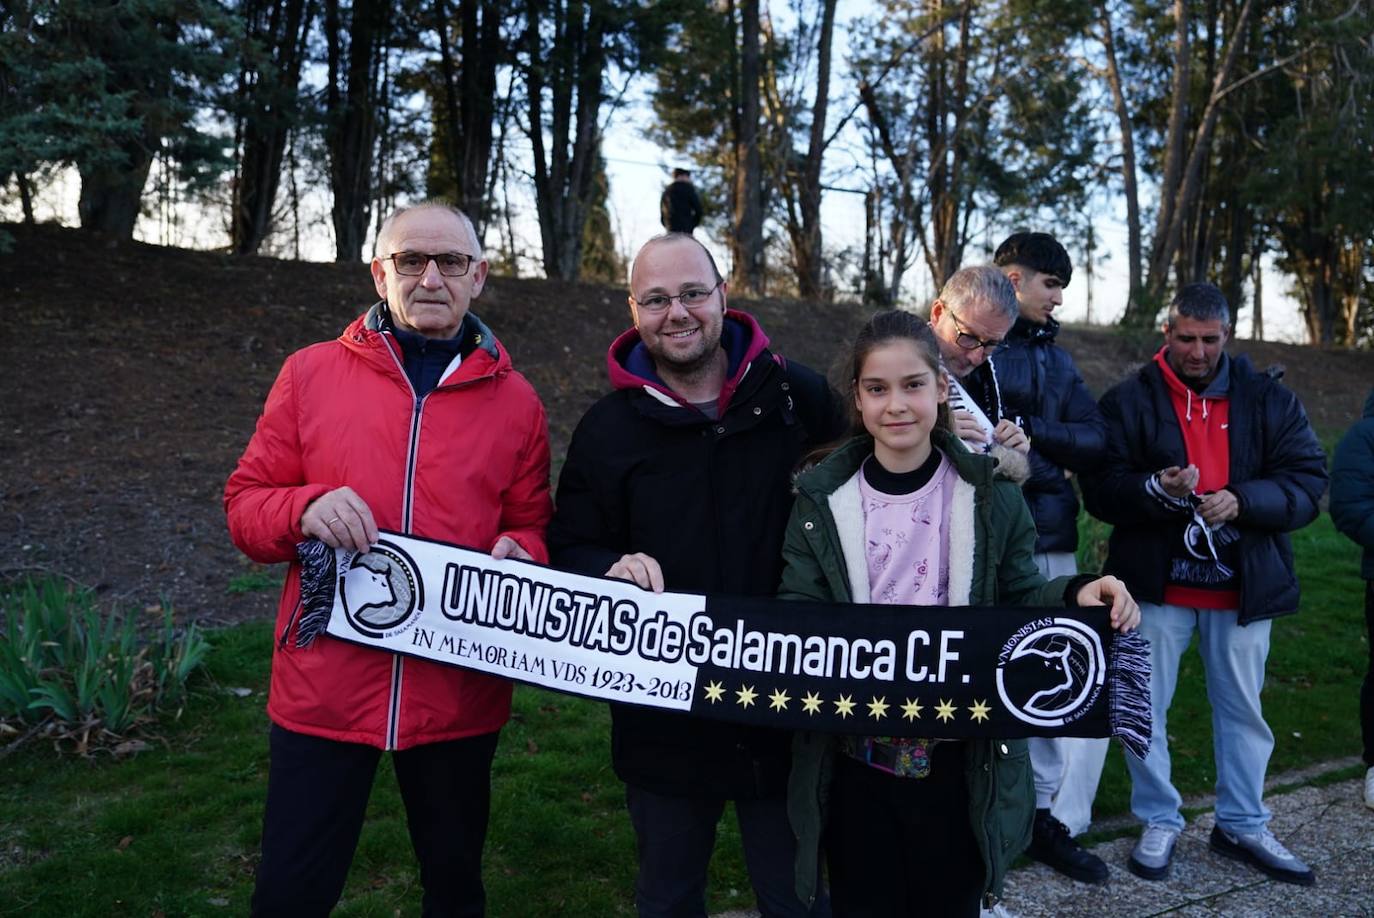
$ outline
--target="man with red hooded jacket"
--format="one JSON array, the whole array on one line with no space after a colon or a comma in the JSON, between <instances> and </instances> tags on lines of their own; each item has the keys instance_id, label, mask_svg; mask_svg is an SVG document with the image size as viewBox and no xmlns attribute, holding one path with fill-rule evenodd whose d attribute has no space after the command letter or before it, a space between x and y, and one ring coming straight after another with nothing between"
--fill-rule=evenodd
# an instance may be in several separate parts
<instances>
[{"instance_id":1,"label":"man with red hooded jacket","mask_svg":"<svg viewBox=\"0 0 1374 918\"><path fill-rule=\"evenodd\" d=\"M483 915L484 901L480 859L488 820L491 759L511 705L509 681L324 638L301 648L295 642L300 606L296 543L314 537L333 547L365 552L381 528L490 550L494 557L547 560L543 532L551 514L547 428L544 410L530 384L512 369L508 353L468 306L481 292L488 268L468 217L446 204L431 202L393 212L379 231L371 272L381 299L336 339L306 347L288 358L268 396L258 427L225 488L225 504L231 536L238 547L259 563L291 562L278 611L268 711L271 721L268 795L253 906L255 915L326 915L338 900L359 835L380 752L390 749L421 873L424 915Z\"/></svg>"},{"instance_id":2,"label":"man with red hooded jacket","mask_svg":"<svg viewBox=\"0 0 1374 918\"><path fill-rule=\"evenodd\" d=\"M1213 851L1248 864L1281 881L1311 886L1315 874L1268 829L1271 814L1262 799L1265 773L1275 740L1263 717L1260 700L1273 618L1298 611L1299 590L1288 533L1314 521L1327 478L1325 457L1298 399L1270 372L1257 372L1244 356L1228 357L1223 351L1231 328L1229 307L1221 291L1209 283L1183 285L1169 307L1164 346L1141 370L1106 393L1099 404L1109 429L1103 465L1082 477L1088 512L1113 525L1104 571L1124 580L1141 605L1140 633L1150 642L1153 733L1146 758L1126 757L1132 783L1131 808L1145 828L1126 863L1130 871L1147 880L1160 880L1169 874L1176 842L1185 824L1179 793L1172 784L1167 718L1183 655L1196 631L1212 715L1217 781L1216 823L1209 840Z\"/></svg>"}]
</instances>

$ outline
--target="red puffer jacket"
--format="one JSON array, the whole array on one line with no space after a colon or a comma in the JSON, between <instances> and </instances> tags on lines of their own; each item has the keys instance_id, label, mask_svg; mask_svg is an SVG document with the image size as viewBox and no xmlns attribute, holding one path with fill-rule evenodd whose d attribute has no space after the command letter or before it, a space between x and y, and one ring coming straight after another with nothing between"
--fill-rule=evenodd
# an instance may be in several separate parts
<instances>
[{"instance_id":1,"label":"red puffer jacket","mask_svg":"<svg viewBox=\"0 0 1374 918\"><path fill-rule=\"evenodd\" d=\"M512 368L507 352L480 322L481 345L440 385L418 402L403 369L399 347L392 336L378 331L375 309L353 322L337 340L306 347L288 358L270 392L254 434L226 486L224 498L231 538L250 558L265 563L291 561L278 612L268 712L274 723L301 733L395 749L493 732L508 720L512 685L508 681L326 638L301 649L294 645L294 631L299 610L299 565L294 562L302 513L313 500L340 486L349 486L366 502L381 528L488 550L503 534L512 536L539 562L548 560L543 534L551 513L547 427L544 409L530 384Z\"/></svg>"}]
</instances>

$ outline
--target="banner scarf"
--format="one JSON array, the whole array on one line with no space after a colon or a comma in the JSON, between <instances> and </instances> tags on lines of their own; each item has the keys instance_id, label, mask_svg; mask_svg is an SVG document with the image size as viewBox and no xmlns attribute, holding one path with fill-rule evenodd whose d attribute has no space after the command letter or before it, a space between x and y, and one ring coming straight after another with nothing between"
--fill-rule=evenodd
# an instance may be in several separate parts
<instances>
[{"instance_id":1,"label":"banner scarf","mask_svg":"<svg viewBox=\"0 0 1374 918\"><path fill-rule=\"evenodd\" d=\"M786 729L883 736L943 737L1115 736L1136 756L1144 757L1150 737L1148 644L1138 635L1112 632L1105 607L1035 609L1022 607L929 607L799 602L762 598L647 591L627 581L569 573L437 542L385 531L365 555L310 540L300 544L302 609L296 644L306 648L319 634L590 698L655 707L715 719Z\"/></svg>"}]
</instances>

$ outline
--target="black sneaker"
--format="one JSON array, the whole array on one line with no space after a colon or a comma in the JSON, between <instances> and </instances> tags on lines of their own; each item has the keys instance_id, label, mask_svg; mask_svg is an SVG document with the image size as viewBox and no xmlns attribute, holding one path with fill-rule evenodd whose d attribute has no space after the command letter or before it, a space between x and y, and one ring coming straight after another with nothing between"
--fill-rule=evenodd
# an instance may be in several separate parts
<instances>
[{"instance_id":1,"label":"black sneaker","mask_svg":"<svg viewBox=\"0 0 1374 918\"><path fill-rule=\"evenodd\" d=\"M1037 809L1031 842L1026 854L1032 858L1075 880L1086 883L1101 883L1108 879L1108 868L1103 860L1082 848L1070 835L1066 826L1051 815L1049 809Z\"/></svg>"}]
</instances>

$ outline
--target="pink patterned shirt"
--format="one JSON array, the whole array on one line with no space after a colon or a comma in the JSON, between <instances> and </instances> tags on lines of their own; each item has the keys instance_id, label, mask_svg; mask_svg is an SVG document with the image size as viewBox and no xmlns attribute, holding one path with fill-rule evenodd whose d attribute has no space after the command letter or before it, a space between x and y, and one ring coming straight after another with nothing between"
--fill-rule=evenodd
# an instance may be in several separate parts
<instances>
[{"instance_id":1,"label":"pink patterned shirt","mask_svg":"<svg viewBox=\"0 0 1374 918\"><path fill-rule=\"evenodd\" d=\"M940 465L929 481L917 491L903 495L892 495L875 490L861 474L859 482L863 513L869 582L869 601L874 603L943 606L948 604L948 577L949 571L947 523L953 492L953 478L956 474L948 459L941 456Z\"/></svg>"},{"instance_id":2,"label":"pink patterned shirt","mask_svg":"<svg viewBox=\"0 0 1374 918\"><path fill-rule=\"evenodd\" d=\"M927 483L911 493L897 495L885 493L871 486L862 471L859 478L869 579L869 603L943 606L948 604L948 521L957 472L942 453L939 464ZM918 779L928 776L930 769L930 750L937 741L924 738L877 736L846 736L841 744L846 754L895 777Z\"/></svg>"}]
</instances>

